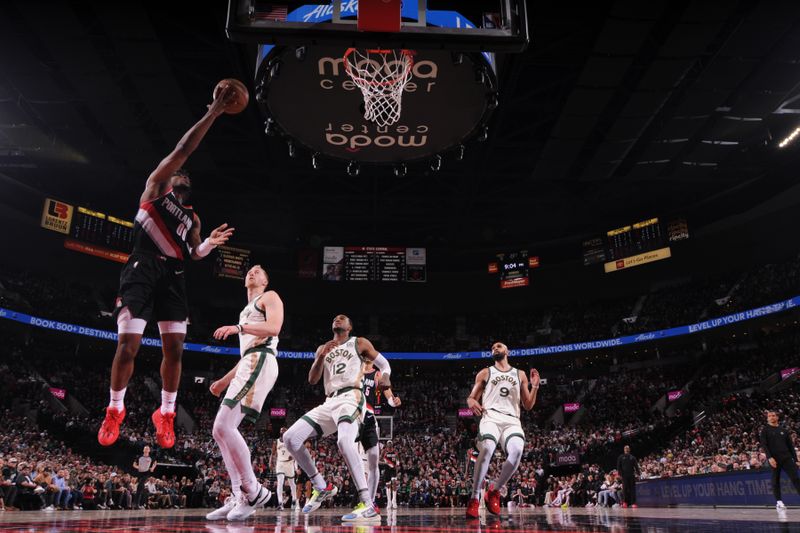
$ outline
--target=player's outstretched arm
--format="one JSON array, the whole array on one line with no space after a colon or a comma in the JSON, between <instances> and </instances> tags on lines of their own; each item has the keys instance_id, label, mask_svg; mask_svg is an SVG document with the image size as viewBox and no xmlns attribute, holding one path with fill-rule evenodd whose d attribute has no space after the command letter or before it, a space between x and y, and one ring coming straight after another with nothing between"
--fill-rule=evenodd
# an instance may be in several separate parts
<instances>
[{"instance_id":1,"label":"player's outstretched arm","mask_svg":"<svg viewBox=\"0 0 800 533\"><path fill-rule=\"evenodd\" d=\"M480 399L483 393L488 376L488 369L483 368L476 376L475 383L471 392L467 399L467 405L477 417L483 415L484 409L480 403Z\"/></svg>"},{"instance_id":2,"label":"player's outstretched arm","mask_svg":"<svg viewBox=\"0 0 800 533\"><path fill-rule=\"evenodd\" d=\"M265 322L250 324L242 324L222 326L217 329L214 333L214 338L218 340L226 340L229 336L241 333L257 336L255 337L274 337L279 335L281 329L284 316L284 309L282 301L275 291L268 291L262 295L256 303L260 303L264 309L267 318Z\"/></svg>"},{"instance_id":3,"label":"player's outstretched arm","mask_svg":"<svg viewBox=\"0 0 800 533\"><path fill-rule=\"evenodd\" d=\"M193 224L188 237L188 243L191 250L191 258L194 260L200 260L210 254L212 250L221 245L225 244L233 234L235 228L229 228L226 222L212 231L209 236L203 241L201 241L201 223L199 218L195 213Z\"/></svg>"},{"instance_id":4,"label":"player's outstretched arm","mask_svg":"<svg viewBox=\"0 0 800 533\"><path fill-rule=\"evenodd\" d=\"M538 392L539 384L539 375L537 369L531 369L531 378L530 382L531 386L529 389L529 382L525 373L519 370L520 385L521 399L522 405L525 410L531 410L535 404Z\"/></svg>"},{"instance_id":5,"label":"player's outstretched arm","mask_svg":"<svg viewBox=\"0 0 800 533\"><path fill-rule=\"evenodd\" d=\"M233 102L236 97L236 91L230 86L226 86L220 90L213 102L209 105L206 114L193 126L187 131L170 154L166 156L148 178L144 192L141 198L142 203L149 201L163 194L171 178L185 163L188 158L196 149L217 117L223 113L227 105Z\"/></svg>"}]
</instances>

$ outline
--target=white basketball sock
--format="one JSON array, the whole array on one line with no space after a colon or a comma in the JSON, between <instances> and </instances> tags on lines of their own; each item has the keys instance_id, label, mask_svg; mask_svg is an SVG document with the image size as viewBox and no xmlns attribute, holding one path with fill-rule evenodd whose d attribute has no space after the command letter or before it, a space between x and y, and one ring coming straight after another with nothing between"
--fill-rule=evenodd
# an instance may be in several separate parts
<instances>
[{"instance_id":1,"label":"white basketball sock","mask_svg":"<svg viewBox=\"0 0 800 533\"><path fill-rule=\"evenodd\" d=\"M127 389L126 387L121 390L117 391L110 389L110 402L108 406L109 407L120 411L124 409L124 397Z\"/></svg>"},{"instance_id":2,"label":"white basketball sock","mask_svg":"<svg viewBox=\"0 0 800 533\"><path fill-rule=\"evenodd\" d=\"M161 394L162 403L161 406L161 414L175 413L175 408L177 395L177 391L173 392L169 392L162 389Z\"/></svg>"}]
</instances>

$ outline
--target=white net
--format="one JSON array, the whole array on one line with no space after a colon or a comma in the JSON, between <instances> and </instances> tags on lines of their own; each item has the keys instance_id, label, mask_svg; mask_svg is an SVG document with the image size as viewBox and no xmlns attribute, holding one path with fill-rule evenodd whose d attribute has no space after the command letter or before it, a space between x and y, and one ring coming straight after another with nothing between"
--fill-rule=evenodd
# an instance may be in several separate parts
<instances>
[{"instance_id":1,"label":"white net","mask_svg":"<svg viewBox=\"0 0 800 533\"><path fill-rule=\"evenodd\" d=\"M412 77L413 53L409 50L363 49L349 48L344 56L347 73L362 92L365 104L364 118L380 126L392 125L399 120L402 108L402 94L405 87Z\"/></svg>"}]
</instances>

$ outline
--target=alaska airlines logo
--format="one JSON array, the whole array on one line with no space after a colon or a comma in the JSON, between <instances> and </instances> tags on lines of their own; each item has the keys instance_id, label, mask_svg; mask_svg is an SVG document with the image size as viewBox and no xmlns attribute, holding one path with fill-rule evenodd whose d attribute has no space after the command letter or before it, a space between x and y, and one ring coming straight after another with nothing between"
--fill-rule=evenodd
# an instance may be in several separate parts
<instances>
[{"instance_id":1,"label":"alaska airlines logo","mask_svg":"<svg viewBox=\"0 0 800 533\"><path fill-rule=\"evenodd\" d=\"M302 20L306 23L310 21L314 22L332 17L333 11L333 7L332 3L327 5L318 5L308 13L303 15ZM349 0L346 2L342 3L341 12L341 16L354 15L358 14L358 0Z\"/></svg>"}]
</instances>

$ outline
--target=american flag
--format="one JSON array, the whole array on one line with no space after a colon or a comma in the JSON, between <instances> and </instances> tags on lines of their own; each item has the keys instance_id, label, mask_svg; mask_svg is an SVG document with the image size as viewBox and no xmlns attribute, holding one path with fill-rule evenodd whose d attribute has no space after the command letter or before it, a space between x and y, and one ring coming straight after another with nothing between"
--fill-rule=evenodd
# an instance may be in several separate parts
<instances>
[{"instance_id":1,"label":"american flag","mask_svg":"<svg viewBox=\"0 0 800 533\"><path fill-rule=\"evenodd\" d=\"M284 4L262 4L258 6L255 14L255 18L262 20L286 21L288 13L288 6Z\"/></svg>"}]
</instances>

